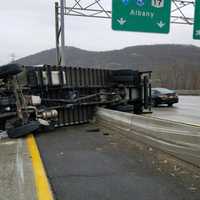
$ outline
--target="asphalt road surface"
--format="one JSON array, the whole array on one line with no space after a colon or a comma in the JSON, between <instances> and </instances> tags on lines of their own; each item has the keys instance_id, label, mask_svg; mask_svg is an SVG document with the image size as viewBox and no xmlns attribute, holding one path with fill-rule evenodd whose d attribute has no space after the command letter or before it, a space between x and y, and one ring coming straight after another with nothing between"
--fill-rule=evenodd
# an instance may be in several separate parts
<instances>
[{"instance_id":1,"label":"asphalt road surface","mask_svg":"<svg viewBox=\"0 0 200 200\"><path fill-rule=\"evenodd\" d=\"M164 105L162 106L152 108L153 114L149 115L151 116L163 119L171 120L179 122L189 123L190 124L199 125L200 127L200 96L179 96L179 103L173 105L173 107L168 107Z\"/></svg>"},{"instance_id":2,"label":"asphalt road surface","mask_svg":"<svg viewBox=\"0 0 200 200\"><path fill-rule=\"evenodd\" d=\"M56 200L142 200L199 200L199 194L189 191L173 177L155 170L152 166L152 162L146 160L143 154L135 149L129 148L127 143L123 143L122 139L117 138L116 134L110 134L99 131L95 131L91 125L81 125L62 128L50 133L38 135L37 137L37 141L50 183L52 187Z\"/></svg>"}]
</instances>

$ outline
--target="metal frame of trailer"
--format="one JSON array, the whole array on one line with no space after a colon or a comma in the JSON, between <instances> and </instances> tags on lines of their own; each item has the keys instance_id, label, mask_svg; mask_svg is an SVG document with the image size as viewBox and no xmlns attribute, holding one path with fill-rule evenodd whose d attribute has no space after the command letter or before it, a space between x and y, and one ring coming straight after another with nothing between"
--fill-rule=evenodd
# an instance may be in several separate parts
<instances>
[{"instance_id":1,"label":"metal frame of trailer","mask_svg":"<svg viewBox=\"0 0 200 200\"><path fill-rule=\"evenodd\" d=\"M56 109L58 112L58 119L55 125L57 127L85 123L89 121L93 118L96 106L101 106L114 109L126 107L129 105L134 113L138 114L151 111L151 72L142 72L130 70L114 70L90 68L55 66L46 65L42 66L26 66L25 69L26 84L23 86L30 95L37 95L41 97L43 106L50 109Z\"/></svg>"}]
</instances>

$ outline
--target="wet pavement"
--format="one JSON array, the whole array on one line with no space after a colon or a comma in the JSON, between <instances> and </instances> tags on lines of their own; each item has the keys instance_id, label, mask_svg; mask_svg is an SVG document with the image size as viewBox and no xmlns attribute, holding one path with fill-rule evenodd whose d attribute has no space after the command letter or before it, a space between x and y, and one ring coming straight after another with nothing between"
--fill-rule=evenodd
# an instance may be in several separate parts
<instances>
[{"instance_id":1,"label":"wet pavement","mask_svg":"<svg viewBox=\"0 0 200 200\"><path fill-rule=\"evenodd\" d=\"M153 168L151 164L146 161L142 153L134 149L128 148L128 144L123 142L123 141L108 132L102 132L95 129L92 131L88 131L88 129L92 129L94 125L80 125L57 129L57 130L47 134L42 134L37 136L37 141L50 183L52 187L56 200L134 200L153 200L157 199L162 200L199 200L199 194L189 191L174 178L158 172Z\"/></svg>"},{"instance_id":2,"label":"wet pavement","mask_svg":"<svg viewBox=\"0 0 200 200\"><path fill-rule=\"evenodd\" d=\"M148 114L145 116L151 116L163 119L171 120L179 122L187 123L191 124L198 125L200 126L200 96L179 96L179 103L173 105L173 107L168 107L164 105L162 106L152 108L153 114Z\"/></svg>"}]
</instances>

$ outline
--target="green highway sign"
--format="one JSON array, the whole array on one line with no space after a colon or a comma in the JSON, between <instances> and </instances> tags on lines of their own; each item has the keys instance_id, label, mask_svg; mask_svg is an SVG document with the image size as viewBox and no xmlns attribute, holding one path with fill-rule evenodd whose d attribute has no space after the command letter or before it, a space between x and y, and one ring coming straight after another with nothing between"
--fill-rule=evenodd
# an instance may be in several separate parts
<instances>
[{"instance_id":1,"label":"green highway sign","mask_svg":"<svg viewBox=\"0 0 200 200\"><path fill-rule=\"evenodd\" d=\"M140 32L163 33L169 33L170 25L171 2L171 0L112 0L112 26L113 30L132 31Z\"/></svg>"},{"instance_id":2,"label":"green highway sign","mask_svg":"<svg viewBox=\"0 0 200 200\"><path fill-rule=\"evenodd\" d=\"M194 22L193 35L193 39L200 39L200 0L196 0L195 3L195 11Z\"/></svg>"}]
</instances>

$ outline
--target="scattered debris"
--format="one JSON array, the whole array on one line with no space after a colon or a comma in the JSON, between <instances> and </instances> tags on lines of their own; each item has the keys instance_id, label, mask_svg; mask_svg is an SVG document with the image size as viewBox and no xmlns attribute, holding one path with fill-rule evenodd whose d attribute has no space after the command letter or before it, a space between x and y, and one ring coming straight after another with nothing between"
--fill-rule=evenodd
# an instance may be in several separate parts
<instances>
[{"instance_id":1,"label":"scattered debris","mask_svg":"<svg viewBox=\"0 0 200 200\"><path fill-rule=\"evenodd\" d=\"M163 163L166 164L169 162L166 160L164 160Z\"/></svg>"},{"instance_id":2,"label":"scattered debris","mask_svg":"<svg viewBox=\"0 0 200 200\"><path fill-rule=\"evenodd\" d=\"M161 173L166 175L172 179L175 180L179 181L180 185L182 185L185 189L186 190L190 189L192 191L190 192L195 192L200 191L199 184L200 186L200 177L199 168L190 164L185 162L178 159L177 158L157 149L141 143L134 140L130 140L129 137L124 137L124 134L120 132L117 132L116 129L109 129L112 136L118 137L116 138L121 141L121 140L125 142L127 147L134 153L139 151L139 152L143 157L143 159L139 158L138 161L140 163L144 162L144 166L146 164L151 165L152 169L155 170L156 174L160 174ZM107 132L107 126L104 126L100 129L105 131L103 132Z\"/></svg>"},{"instance_id":3,"label":"scattered debris","mask_svg":"<svg viewBox=\"0 0 200 200\"><path fill-rule=\"evenodd\" d=\"M96 150L97 151L102 151L102 148L97 147Z\"/></svg>"},{"instance_id":4,"label":"scattered debris","mask_svg":"<svg viewBox=\"0 0 200 200\"><path fill-rule=\"evenodd\" d=\"M178 172L179 170L180 172L181 168L176 166L175 164L174 166L174 171Z\"/></svg>"},{"instance_id":5,"label":"scattered debris","mask_svg":"<svg viewBox=\"0 0 200 200\"><path fill-rule=\"evenodd\" d=\"M116 146L118 144L114 142L110 142L111 145Z\"/></svg>"},{"instance_id":6,"label":"scattered debris","mask_svg":"<svg viewBox=\"0 0 200 200\"><path fill-rule=\"evenodd\" d=\"M190 173L187 171L183 170L178 174L187 175Z\"/></svg>"},{"instance_id":7,"label":"scattered debris","mask_svg":"<svg viewBox=\"0 0 200 200\"><path fill-rule=\"evenodd\" d=\"M198 179L200 178L200 176L198 175L193 175L193 178Z\"/></svg>"},{"instance_id":8,"label":"scattered debris","mask_svg":"<svg viewBox=\"0 0 200 200\"><path fill-rule=\"evenodd\" d=\"M57 157L63 157L64 156L64 152L58 152L57 155Z\"/></svg>"},{"instance_id":9,"label":"scattered debris","mask_svg":"<svg viewBox=\"0 0 200 200\"><path fill-rule=\"evenodd\" d=\"M152 152L154 150L150 147L149 146L148 151Z\"/></svg>"},{"instance_id":10,"label":"scattered debris","mask_svg":"<svg viewBox=\"0 0 200 200\"><path fill-rule=\"evenodd\" d=\"M189 190L194 192L195 191L197 190L196 186L195 188L193 184L192 186L188 188Z\"/></svg>"},{"instance_id":11,"label":"scattered debris","mask_svg":"<svg viewBox=\"0 0 200 200\"><path fill-rule=\"evenodd\" d=\"M173 173L171 173L169 174L173 177L177 176Z\"/></svg>"},{"instance_id":12,"label":"scattered debris","mask_svg":"<svg viewBox=\"0 0 200 200\"><path fill-rule=\"evenodd\" d=\"M0 131L0 140L3 139L8 138L8 135L6 131Z\"/></svg>"},{"instance_id":13,"label":"scattered debris","mask_svg":"<svg viewBox=\"0 0 200 200\"><path fill-rule=\"evenodd\" d=\"M157 169L160 173L162 171L161 168L157 168Z\"/></svg>"},{"instance_id":14,"label":"scattered debris","mask_svg":"<svg viewBox=\"0 0 200 200\"><path fill-rule=\"evenodd\" d=\"M89 128L85 130L88 132L99 132L100 130L101 129L94 127L96 128Z\"/></svg>"}]
</instances>

